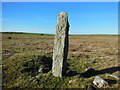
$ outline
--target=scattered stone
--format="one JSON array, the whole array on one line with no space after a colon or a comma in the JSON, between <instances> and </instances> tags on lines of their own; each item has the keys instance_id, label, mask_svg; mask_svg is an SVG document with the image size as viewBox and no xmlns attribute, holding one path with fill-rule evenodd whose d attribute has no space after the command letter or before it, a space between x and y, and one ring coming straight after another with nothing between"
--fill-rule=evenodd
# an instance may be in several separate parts
<instances>
[{"instance_id":1,"label":"scattered stone","mask_svg":"<svg viewBox=\"0 0 120 90\"><path fill-rule=\"evenodd\" d=\"M72 80L70 80L69 83L72 83Z\"/></svg>"},{"instance_id":2,"label":"scattered stone","mask_svg":"<svg viewBox=\"0 0 120 90\"><path fill-rule=\"evenodd\" d=\"M58 22L56 28L56 33L54 42L53 57L52 72L53 76L57 77L61 77L65 74L66 68L66 63L68 51L68 35L69 27L68 18L68 14L65 12L61 12L58 16Z\"/></svg>"},{"instance_id":3,"label":"scattered stone","mask_svg":"<svg viewBox=\"0 0 120 90\"><path fill-rule=\"evenodd\" d=\"M95 63L95 61L88 61L88 63Z\"/></svg>"},{"instance_id":4,"label":"scattered stone","mask_svg":"<svg viewBox=\"0 0 120 90\"><path fill-rule=\"evenodd\" d=\"M98 87L102 87L106 84L107 84L109 83L102 78L103 77L97 76L96 76L93 82L93 84L97 86Z\"/></svg>"},{"instance_id":5,"label":"scattered stone","mask_svg":"<svg viewBox=\"0 0 120 90\"><path fill-rule=\"evenodd\" d=\"M36 82L36 79L34 79L33 82Z\"/></svg>"},{"instance_id":6,"label":"scattered stone","mask_svg":"<svg viewBox=\"0 0 120 90\"><path fill-rule=\"evenodd\" d=\"M120 78L120 76L108 74L105 76L110 76L115 78L119 80Z\"/></svg>"},{"instance_id":7,"label":"scattered stone","mask_svg":"<svg viewBox=\"0 0 120 90\"><path fill-rule=\"evenodd\" d=\"M69 83L71 83L77 80L70 80Z\"/></svg>"},{"instance_id":8,"label":"scattered stone","mask_svg":"<svg viewBox=\"0 0 120 90\"><path fill-rule=\"evenodd\" d=\"M40 74L36 76L36 78L40 78Z\"/></svg>"},{"instance_id":9,"label":"scattered stone","mask_svg":"<svg viewBox=\"0 0 120 90\"><path fill-rule=\"evenodd\" d=\"M43 72L43 68L39 68L38 72Z\"/></svg>"},{"instance_id":10,"label":"scattered stone","mask_svg":"<svg viewBox=\"0 0 120 90\"><path fill-rule=\"evenodd\" d=\"M78 84L75 86L78 87Z\"/></svg>"},{"instance_id":11,"label":"scattered stone","mask_svg":"<svg viewBox=\"0 0 120 90\"><path fill-rule=\"evenodd\" d=\"M89 74L90 73L96 73L96 70L92 68L86 68L85 70L87 71L85 72Z\"/></svg>"},{"instance_id":12,"label":"scattered stone","mask_svg":"<svg viewBox=\"0 0 120 90\"><path fill-rule=\"evenodd\" d=\"M92 71L92 68L86 68L85 71L87 71L91 69Z\"/></svg>"}]
</instances>

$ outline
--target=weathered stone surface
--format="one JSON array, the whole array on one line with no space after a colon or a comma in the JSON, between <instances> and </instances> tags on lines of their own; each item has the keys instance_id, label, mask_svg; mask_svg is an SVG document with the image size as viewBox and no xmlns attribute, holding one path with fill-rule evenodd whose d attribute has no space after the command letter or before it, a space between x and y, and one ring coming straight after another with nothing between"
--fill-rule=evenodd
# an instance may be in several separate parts
<instances>
[{"instance_id":1,"label":"weathered stone surface","mask_svg":"<svg viewBox=\"0 0 120 90\"><path fill-rule=\"evenodd\" d=\"M93 82L93 84L97 86L98 87L102 87L106 84L107 84L109 83L102 78L103 77L97 76L96 76Z\"/></svg>"},{"instance_id":2,"label":"weathered stone surface","mask_svg":"<svg viewBox=\"0 0 120 90\"><path fill-rule=\"evenodd\" d=\"M43 72L43 68L39 68L38 72Z\"/></svg>"},{"instance_id":3,"label":"weathered stone surface","mask_svg":"<svg viewBox=\"0 0 120 90\"><path fill-rule=\"evenodd\" d=\"M58 16L58 20L56 28L56 33L54 42L53 57L52 72L53 75L57 77L62 77L62 75L64 75L66 67L64 66L66 66L66 62L68 50L68 33L69 29L68 16L66 12L61 12Z\"/></svg>"},{"instance_id":4,"label":"weathered stone surface","mask_svg":"<svg viewBox=\"0 0 120 90\"><path fill-rule=\"evenodd\" d=\"M39 73L36 77L36 78L40 78L40 74Z\"/></svg>"}]
</instances>

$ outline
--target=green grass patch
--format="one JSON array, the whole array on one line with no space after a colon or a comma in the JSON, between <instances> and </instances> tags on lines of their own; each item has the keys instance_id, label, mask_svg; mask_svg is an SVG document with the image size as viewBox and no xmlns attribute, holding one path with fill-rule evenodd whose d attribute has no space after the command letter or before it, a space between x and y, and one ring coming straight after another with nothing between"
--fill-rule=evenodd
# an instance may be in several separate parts
<instances>
[{"instance_id":1,"label":"green grass patch","mask_svg":"<svg viewBox=\"0 0 120 90\"><path fill-rule=\"evenodd\" d=\"M86 78L80 77L80 75L75 75L68 77L70 76L64 76L61 78L54 77L52 74L51 68L52 62L50 61L52 57L52 55L51 54L48 54L44 55L34 55L18 56L14 56L14 58L6 60L3 61L3 88L87 88L89 86L93 85L92 80L93 82L94 77ZM71 59L67 60L69 70L74 71L81 73L85 72L85 69L88 68L92 68L94 67L94 63L92 64L87 62L92 60L84 58L85 57L80 58L76 57L72 57ZM42 64L44 69L44 70L48 70L45 72L38 72L39 66L40 68ZM106 77L105 74L103 75L99 75L99 76L108 78L110 77ZM50 67L45 66L47 63ZM115 84L110 84L113 86L115 86ZM36 76L38 76L39 75L38 79ZM120 83L118 80L118 84Z\"/></svg>"}]
</instances>

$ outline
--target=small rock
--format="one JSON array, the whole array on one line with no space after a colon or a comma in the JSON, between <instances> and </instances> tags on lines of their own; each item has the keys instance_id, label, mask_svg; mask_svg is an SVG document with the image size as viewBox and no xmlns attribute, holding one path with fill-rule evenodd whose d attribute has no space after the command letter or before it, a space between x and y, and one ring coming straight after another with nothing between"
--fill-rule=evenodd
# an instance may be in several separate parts
<instances>
[{"instance_id":1,"label":"small rock","mask_svg":"<svg viewBox=\"0 0 120 90\"><path fill-rule=\"evenodd\" d=\"M69 83L72 83L72 80L70 80Z\"/></svg>"},{"instance_id":2,"label":"small rock","mask_svg":"<svg viewBox=\"0 0 120 90\"><path fill-rule=\"evenodd\" d=\"M88 72L96 71L92 68L86 68L85 71L90 71Z\"/></svg>"},{"instance_id":3,"label":"small rock","mask_svg":"<svg viewBox=\"0 0 120 90\"><path fill-rule=\"evenodd\" d=\"M92 68L85 68L85 71L87 71Z\"/></svg>"},{"instance_id":4,"label":"small rock","mask_svg":"<svg viewBox=\"0 0 120 90\"><path fill-rule=\"evenodd\" d=\"M93 84L97 86L98 87L102 87L106 84L107 84L109 83L102 78L103 77L97 76L96 76L93 82Z\"/></svg>"},{"instance_id":5,"label":"small rock","mask_svg":"<svg viewBox=\"0 0 120 90\"><path fill-rule=\"evenodd\" d=\"M120 76L108 74L105 76L110 76L116 78L116 79L120 79Z\"/></svg>"},{"instance_id":6,"label":"small rock","mask_svg":"<svg viewBox=\"0 0 120 90\"><path fill-rule=\"evenodd\" d=\"M36 79L34 79L33 82L36 82Z\"/></svg>"},{"instance_id":7,"label":"small rock","mask_svg":"<svg viewBox=\"0 0 120 90\"><path fill-rule=\"evenodd\" d=\"M71 83L77 80L70 80L69 83Z\"/></svg>"},{"instance_id":8,"label":"small rock","mask_svg":"<svg viewBox=\"0 0 120 90\"><path fill-rule=\"evenodd\" d=\"M87 63L95 63L95 61L90 61Z\"/></svg>"},{"instance_id":9,"label":"small rock","mask_svg":"<svg viewBox=\"0 0 120 90\"><path fill-rule=\"evenodd\" d=\"M43 68L39 68L38 72L43 72Z\"/></svg>"},{"instance_id":10,"label":"small rock","mask_svg":"<svg viewBox=\"0 0 120 90\"><path fill-rule=\"evenodd\" d=\"M40 76L41 75L37 75L36 78L39 78Z\"/></svg>"},{"instance_id":11,"label":"small rock","mask_svg":"<svg viewBox=\"0 0 120 90\"><path fill-rule=\"evenodd\" d=\"M75 85L78 86L78 85L79 84Z\"/></svg>"}]
</instances>

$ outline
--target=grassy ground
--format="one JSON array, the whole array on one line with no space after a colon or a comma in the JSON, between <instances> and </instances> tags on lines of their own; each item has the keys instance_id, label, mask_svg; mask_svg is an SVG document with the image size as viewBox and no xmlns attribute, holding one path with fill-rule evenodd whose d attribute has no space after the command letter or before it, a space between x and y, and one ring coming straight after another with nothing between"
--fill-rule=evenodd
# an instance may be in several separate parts
<instances>
[{"instance_id":1,"label":"grassy ground","mask_svg":"<svg viewBox=\"0 0 120 90\"><path fill-rule=\"evenodd\" d=\"M47 67L45 67L46 72L42 73L40 72L39 74L38 70L41 65L42 61L46 60L51 63L46 63L50 65L51 65L52 56L53 50L54 36L52 35L41 35L15 34L8 34L4 33L2 37L3 38L2 45L3 50L2 55L2 59L3 79L3 87L6 88L15 88L19 87L24 88L72 88L86 88L90 86L94 86L92 82L95 76L95 75L92 76L88 78L83 77L79 77L82 75L78 74L74 75L76 74L66 73L69 75L67 75L62 78L57 78L53 76L52 77L51 68ZM80 73L84 73L86 70L86 68L92 68L96 70L101 71L103 70L108 73L111 72L111 74L118 75L119 70L114 70L114 68L118 68L118 36L110 35L70 35L69 38L69 48L68 59L67 61L69 70L66 72L73 71ZM110 85L107 85L101 88L118 88L120 83L120 81L110 77L106 76L106 73L102 73L97 75L100 76L104 78L105 79L110 79L111 81ZM96 63L87 63L90 61L94 61ZM39 75L39 78L36 78L37 75ZM72 80L72 82L69 81Z\"/></svg>"}]
</instances>

